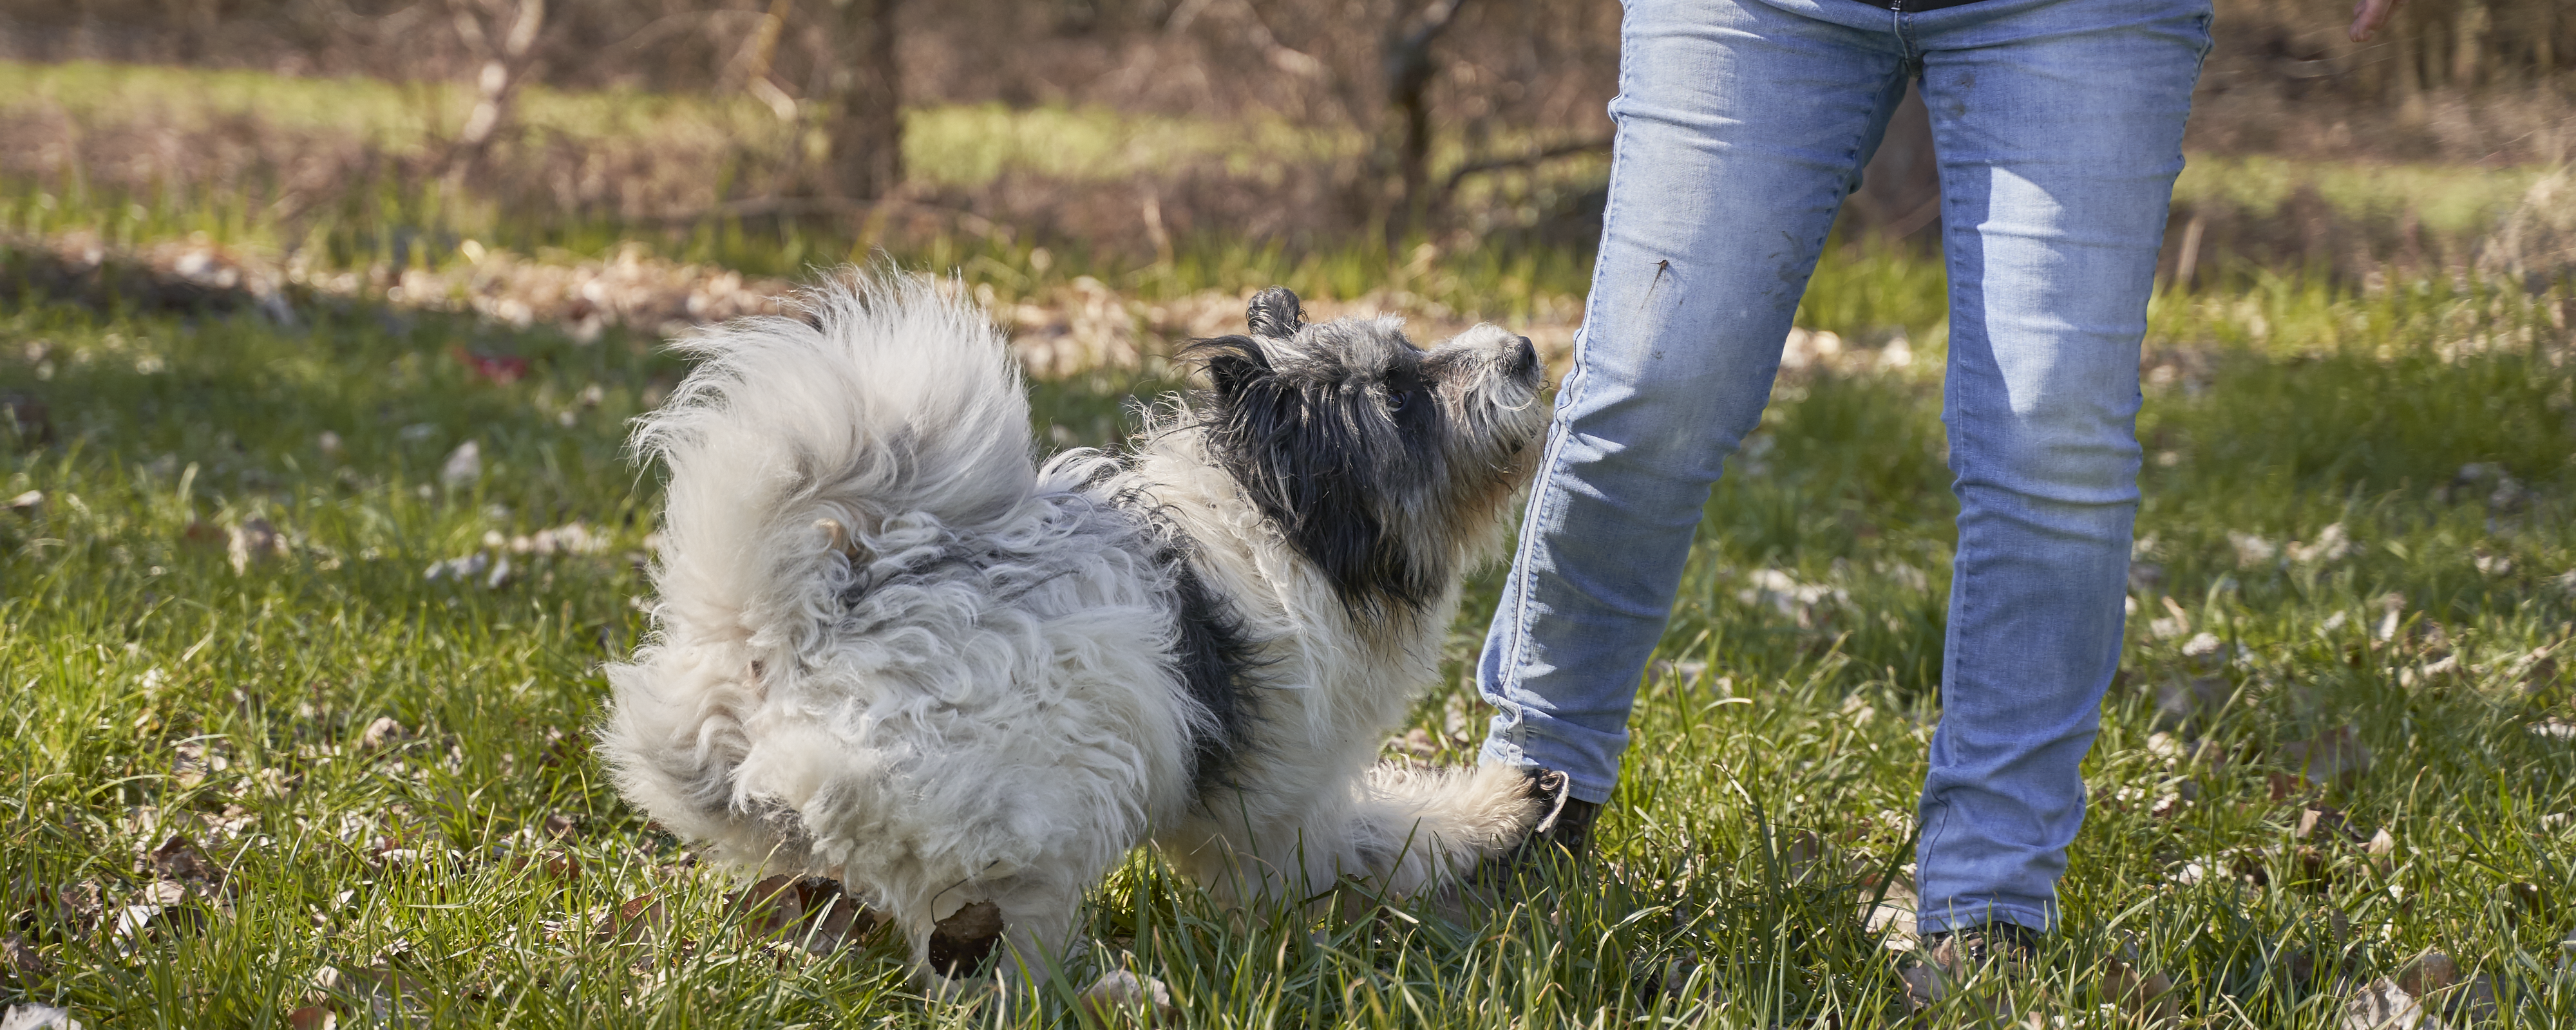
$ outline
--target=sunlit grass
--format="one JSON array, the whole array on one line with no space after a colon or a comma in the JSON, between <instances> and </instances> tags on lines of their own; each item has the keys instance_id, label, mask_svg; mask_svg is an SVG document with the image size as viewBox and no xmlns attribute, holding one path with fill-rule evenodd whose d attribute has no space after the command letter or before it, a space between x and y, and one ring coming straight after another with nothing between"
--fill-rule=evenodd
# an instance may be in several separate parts
<instances>
[{"instance_id":1,"label":"sunlit grass","mask_svg":"<svg viewBox=\"0 0 2576 1030\"><path fill-rule=\"evenodd\" d=\"M2493 168L2467 164L2388 164L2306 161L2262 155L2193 155L2175 186L2176 202L2183 205L2224 204L2258 218L2269 218L2301 191L2309 192L2345 218L2392 220L2408 216L2426 230L2442 233L2473 233L2493 225L2547 169L2539 167Z\"/></svg>"},{"instance_id":2,"label":"sunlit grass","mask_svg":"<svg viewBox=\"0 0 2576 1030\"><path fill-rule=\"evenodd\" d=\"M0 972L0 1001L69 1005L88 1026L277 1026L301 1006L334 1007L344 1025L972 1025L996 1014L919 1000L881 939L827 960L741 941L725 881L617 800L582 743L606 691L596 667L633 646L657 481L620 449L628 420L659 402L684 369L645 337L612 328L593 342L343 299L316 305L291 329L252 316L102 311L0 295L0 396L42 403L48 440L1 433L0 523L0 937L23 936L45 968ZM2129 1026L2093 1004L2110 959L2170 974L2193 1025L2334 1027L2351 988L2434 948L2495 984L2502 1026L2576 1021L2569 854L2576 854L2576 530L2576 389L2567 294L2433 280L2358 292L2315 275L2252 268L2158 295L2150 309L2141 510L2128 649L2087 774L2094 804L2063 889L2068 919L2037 974L2064 1026ZM1869 349L1904 337L1914 362L1875 373L1794 375L1715 493L1637 711L1635 747L1594 868L1561 891L1457 921L1429 906L1228 916L1141 854L1094 896L1091 935L1171 987L1188 1026L1901 1026L1897 955L1858 912L1902 880L1938 680L1953 517L1939 404L1947 301L1937 260L1904 246L1835 246L1809 286L1797 322ZM785 276L867 255L870 241L840 230L716 219L668 231L577 219L524 225L387 177L291 224L248 196L92 191L76 177L0 185L0 236L96 231L113 247L203 236L332 268L452 261L467 237L553 259L641 244L666 256ZM1284 283L1313 298L1378 294L1509 322L1577 304L1591 271L1584 254L1512 242L1290 247L1214 233L1146 261L993 231L906 241L895 256L1015 300L1088 276L1145 303ZM1188 158L1256 176L1264 155L1337 155L1349 140L1099 112L966 106L911 115L914 174L951 185L1016 174L1115 179ZM453 88L116 66L0 64L0 104L52 103L79 117L258 117L408 147L464 110ZM2522 187L2514 172L2300 167L2250 160L2195 163L2181 195L2268 210L2308 181L2332 204L2469 222ZM525 112L547 131L689 140L777 120L749 102L534 90ZM1410 726L1441 761L1468 761L1485 715L1461 682L1495 592L1485 571ZM1128 398L1176 383L1098 372L1030 385L1048 445L1114 443ZM184 832L229 872L229 913L162 912L140 935L115 932L119 909L151 901L151 849ZM2350 739L2370 756L2346 775L2305 783L2293 747ZM670 924L643 942L598 933L618 907L652 895ZM472 374L459 351L527 357L527 377L503 384ZM512 540L574 523L602 545L545 554ZM2312 805L2348 813L2357 839L2296 832ZM1069 1023L1060 993L997 1020ZM428 577L433 564L480 555L474 574ZM84 883L102 892L96 914L59 899Z\"/></svg>"},{"instance_id":3,"label":"sunlit grass","mask_svg":"<svg viewBox=\"0 0 2576 1030\"><path fill-rule=\"evenodd\" d=\"M580 742L605 693L595 667L633 645L656 479L620 453L626 420L659 399L681 367L616 330L592 343L356 304L284 331L252 316L122 315L23 301L0 310L0 385L48 405L51 442L0 441L0 494L41 493L0 526L0 874L12 920L51 971L0 979L0 1000L67 1004L92 1026L276 1025L303 1004L337 1006L345 1025L425 1017L441 1025L956 1024L990 1017L916 999L885 941L822 960L741 942L720 876L675 868L682 847L618 802ZM2542 653L2575 635L2576 373L2556 314L2565 298L2432 287L2362 297L2290 283L2158 301L2144 436L2149 452L2129 648L2087 776L2095 803L2064 887L2068 926L2046 951L2050 1012L2120 1026L2092 1006L2104 963L2132 947L2140 966L2174 975L2186 1015L2206 1025L2331 1026L2353 979L2380 977L2429 947L2497 980L2509 1026L2576 1019L2576 980L2555 972L2576 911L2568 902L2576 744L2544 730L2574 720L2569 674ZM1558 893L1454 923L1428 908L1323 920L1278 910L1235 921L1141 855L1094 899L1092 934L1170 984L1189 1025L1534 1026L1650 1023L1710 1003L1708 1026L1898 1025L1898 959L1857 913L1904 864L1937 678L1952 518L1938 417L1939 276L1892 253L1829 257L1803 317L1856 339L1901 326L1921 355L1907 371L1794 379L1715 495L1636 719L1637 744L1593 870ZM230 874L230 914L165 913L138 939L113 932L116 907L143 903L154 876L138 853L187 832ZM1444 760L1465 760L1484 717L1459 682L1493 593L1486 573L1415 718ZM1037 419L1078 443L1108 442L1125 392L1169 383L1040 382ZM2288 745L2348 731L2371 755L2350 777L2274 796ZM1346 288L1385 266L1303 268L1246 251L1192 275ZM597 553L513 554L507 538L579 521L607 541ZM651 893L671 924L648 943L600 938L609 911ZM2305 806L2334 805L2394 848L2294 834ZM528 378L494 384L449 356L453 345L530 357ZM513 561L507 577L424 578L430 564L476 552ZM225 536L258 518L284 537L235 571ZM104 892L104 925L34 898L84 882ZM1490 283L1558 274L1505 264L1440 286L1467 298ZM451 477L456 448L472 440L480 467ZM1064 1018L1055 996L1010 1021ZM380 717L401 726L372 749L361 740ZM341 970L340 986L313 994L319 967Z\"/></svg>"}]
</instances>

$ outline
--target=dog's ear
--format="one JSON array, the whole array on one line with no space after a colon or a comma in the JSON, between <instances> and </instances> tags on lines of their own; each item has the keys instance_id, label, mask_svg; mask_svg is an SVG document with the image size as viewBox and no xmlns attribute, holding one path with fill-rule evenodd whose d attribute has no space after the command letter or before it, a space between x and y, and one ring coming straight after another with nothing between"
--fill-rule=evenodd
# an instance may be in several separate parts
<instances>
[{"instance_id":1,"label":"dog's ear","mask_svg":"<svg viewBox=\"0 0 2576 1030\"><path fill-rule=\"evenodd\" d=\"M1255 335L1273 337L1291 337L1305 322L1300 301L1294 293L1282 286L1272 286L1257 293L1250 302L1248 312L1249 327Z\"/></svg>"},{"instance_id":2,"label":"dog's ear","mask_svg":"<svg viewBox=\"0 0 2576 1030\"><path fill-rule=\"evenodd\" d=\"M1267 355L1258 342L1247 336L1235 335L1195 341L1183 351L1183 358L1197 362L1205 369L1218 396L1231 399L1240 397L1248 386L1269 376L1273 370Z\"/></svg>"}]
</instances>

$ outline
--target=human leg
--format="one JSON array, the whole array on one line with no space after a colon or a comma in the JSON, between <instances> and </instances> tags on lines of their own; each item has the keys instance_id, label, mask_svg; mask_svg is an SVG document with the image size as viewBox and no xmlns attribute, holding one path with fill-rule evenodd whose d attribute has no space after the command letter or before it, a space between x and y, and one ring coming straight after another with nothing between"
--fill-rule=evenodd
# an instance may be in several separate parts
<instances>
[{"instance_id":1,"label":"human leg","mask_svg":"<svg viewBox=\"0 0 2576 1030\"><path fill-rule=\"evenodd\" d=\"M1563 384L1513 566L1478 667L1479 690L1499 708L1482 755L1486 761L1563 771L1575 800L1601 803L1616 781L1628 713L1642 667L1661 633L1704 502L1727 454L1759 423L1797 303L1837 212L1903 92L1905 68L1889 12L1844 0L1632 0L1623 23L1621 93L1610 109L1619 127L1604 234L1572 372Z\"/></svg>"},{"instance_id":2,"label":"human leg","mask_svg":"<svg viewBox=\"0 0 2576 1030\"><path fill-rule=\"evenodd\" d=\"M1922 931L1932 933L1998 921L2047 930L2056 918L2054 885L2084 813L2079 766L2097 730L2101 697L2118 665L2139 453L2134 431L2139 347L2192 88L2208 41L2208 0L1989 0L1909 17L1941 167L1952 326L1944 412L1961 511L1942 677L1943 717L1933 739L1922 805L1918 877Z\"/></svg>"}]
</instances>

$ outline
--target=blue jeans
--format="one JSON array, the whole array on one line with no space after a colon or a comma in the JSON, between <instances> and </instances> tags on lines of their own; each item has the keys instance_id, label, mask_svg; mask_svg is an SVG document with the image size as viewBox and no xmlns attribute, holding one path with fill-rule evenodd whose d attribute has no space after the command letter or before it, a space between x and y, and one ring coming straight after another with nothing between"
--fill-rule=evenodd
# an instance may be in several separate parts
<instances>
[{"instance_id":1,"label":"blue jeans","mask_svg":"<svg viewBox=\"0 0 2576 1030\"><path fill-rule=\"evenodd\" d=\"M1919 923L1925 933L1999 920L2045 930L2055 922L2055 883L2084 812L2079 766L2098 729L2101 698L2117 667L2136 493L2139 348L2190 99L2209 40L2210 0L1989 0L1923 13L1895 13L1851 0L1630 0L1625 10L1617 130L1606 223L1573 369L1563 384L1510 576L1478 667L1480 690L1497 707L1484 760L1565 771L1581 800L1608 799L1642 669L1659 638L1712 483L1766 405L1795 309L1835 218L1912 76L1921 78L1938 156L1952 319L1943 413L1961 512L1942 668L1942 710L1920 808Z\"/></svg>"}]
</instances>

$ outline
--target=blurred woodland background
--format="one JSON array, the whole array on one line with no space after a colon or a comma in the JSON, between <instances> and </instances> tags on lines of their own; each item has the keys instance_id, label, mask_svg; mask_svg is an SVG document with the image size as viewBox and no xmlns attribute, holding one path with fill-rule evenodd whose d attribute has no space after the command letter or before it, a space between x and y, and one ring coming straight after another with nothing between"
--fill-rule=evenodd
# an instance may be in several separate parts
<instances>
[{"instance_id":1,"label":"blurred woodland background","mask_svg":"<svg viewBox=\"0 0 2576 1030\"><path fill-rule=\"evenodd\" d=\"M926 239L965 236L1070 253L1104 266L1165 265L1211 247L1295 256L1376 247L1398 266L1426 244L1444 256L1496 246L1564 255L1551 279L1576 294L1602 202L1620 7L1601 0L0 0L0 178L28 190L129 199L153 212L230 206L290 249L317 242L346 262L431 260L466 239L597 253L610 240L671 240L679 250L780 275L869 246L906 254ZM2219 0L2219 25L2189 140L2197 164L2179 192L2166 270L2186 282L2234 268L2305 269L2361 283L2474 268L2545 277L2568 264L2572 190L2550 173L2570 156L2576 13L2557 0L2416 0L2371 44L2345 40L2346 0ZM1929 134L1912 103L1849 207L1846 241L1936 246ZM129 65L241 70L246 77L151 79ZM705 241L742 233L761 246L710 250Z\"/></svg>"}]
</instances>

